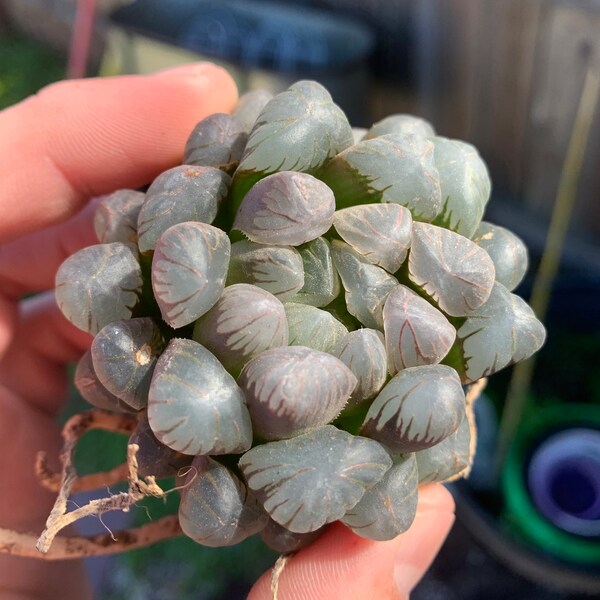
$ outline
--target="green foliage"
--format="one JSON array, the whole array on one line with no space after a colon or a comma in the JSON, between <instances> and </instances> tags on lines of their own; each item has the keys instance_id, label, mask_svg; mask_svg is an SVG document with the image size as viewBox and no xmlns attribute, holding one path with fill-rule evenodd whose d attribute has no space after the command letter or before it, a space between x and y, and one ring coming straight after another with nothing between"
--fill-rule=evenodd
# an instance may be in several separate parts
<instances>
[{"instance_id":1,"label":"green foliage","mask_svg":"<svg viewBox=\"0 0 600 600\"><path fill-rule=\"evenodd\" d=\"M65 67L63 60L39 43L16 34L0 37L0 110L5 108L33 94L46 85L59 80L63 78Z\"/></svg>"}]
</instances>

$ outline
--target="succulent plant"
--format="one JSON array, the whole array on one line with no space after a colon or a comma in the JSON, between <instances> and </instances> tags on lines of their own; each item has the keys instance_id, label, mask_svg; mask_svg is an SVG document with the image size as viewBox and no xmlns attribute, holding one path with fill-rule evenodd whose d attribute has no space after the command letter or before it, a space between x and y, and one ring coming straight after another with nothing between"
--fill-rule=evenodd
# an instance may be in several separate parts
<instances>
[{"instance_id":1,"label":"succulent plant","mask_svg":"<svg viewBox=\"0 0 600 600\"><path fill-rule=\"evenodd\" d=\"M209 547L232 545L258 532L268 544L282 552L296 550L315 539L327 524L340 520L359 535L376 540L390 539L407 529L415 516L420 482L449 480L467 472L472 458L472 421L465 399L465 386L539 350L546 332L526 303L511 292L524 276L528 257L523 243L506 229L481 221L491 188L486 166L472 145L436 136L429 122L406 115L392 115L364 131L354 131L324 87L304 80L277 95L257 91L242 97L233 114L208 116L195 127L185 147L184 163L159 175L145 192L120 190L100 201L95 224L100 242L69 257L57 272L56 296L63 313L76 326L95 335L91 350L79 362L75 383L87 401L103 409L136 413L140 422L131 439L138 445L144 474L169 475L181 464L192 465L182 486L179 520L184 534Z\"/></svg>"}]
</instances>

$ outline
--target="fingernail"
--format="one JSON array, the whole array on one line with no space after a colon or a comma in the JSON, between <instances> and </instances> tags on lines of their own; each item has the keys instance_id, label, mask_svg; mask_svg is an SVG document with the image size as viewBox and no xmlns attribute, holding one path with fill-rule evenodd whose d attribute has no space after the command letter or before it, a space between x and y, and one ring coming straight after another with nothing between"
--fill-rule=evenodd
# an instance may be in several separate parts
<instances>
[{"instance_id":1,"label":"fingernail","mask_svg":"<svg viewBox=\"0 0 600 600\"><path fill-rule=\"evenodd\" d=\"M401 597L406 598L418 583L432 563L444 542L455 520L454 514L446 511L427 510L418 514L412 527L404 534L400 535L400 542L394 561L394 579L396 587Z\"/></svg>"}]
</instances>

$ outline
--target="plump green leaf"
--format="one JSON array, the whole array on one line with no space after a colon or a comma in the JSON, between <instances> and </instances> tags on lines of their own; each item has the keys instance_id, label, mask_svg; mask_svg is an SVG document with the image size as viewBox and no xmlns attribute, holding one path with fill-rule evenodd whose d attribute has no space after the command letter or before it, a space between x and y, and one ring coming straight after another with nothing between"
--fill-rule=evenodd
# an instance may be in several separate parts
<instances>
[{"instance_id":1,"label":"plump green leaf","mask_svg":"<svg viewBox=\"0 0 600 600\"><path fill-rule=\"evenodd\" d=\"M374 265L344 242L334 240L331 244L331 249L334 265L340 276L345 292L345 298L348 312L355 317L366 327L383 330L383 322L382 313L385 300L388 294L398 283L397 279L380 267Z\"/></svg>"},{"instance_id":2,"label":"plump green leaf","mask_svg":"<svg viewBox=\"0 0 600 600\"><path fill-rule=\"evenodd\" d=\"M491 181L485 164L474 147L466 142L440 137L431 138L434 144L434 159L440 178L443 205L441 213L436 217L434 223L449 229L470 238L476 230L481 220L491 192Z\"/></svg>"},{"instance_id":3,"label":"plump green leaf","mask_svg":"<svg viewBox=\"0 0 600 600\"><path fill-rule=\"evenodd\" d=\"M138 239L137 230L137 222L139 213L146 196L143 192L127 189L122 189L103 197L97 206L94 218L94 229L99 241L103 243L119 242L136 244Z\"/></svg>"},{"instance_id":4,"label":"plump green leaf","mask_svg":"<svg viewBox=\"0 0 600 600\"><path fill-rule=\"evenodd\" d=\"M286 245L297 246L313 240L326 232L332 226L335 207L335 199L331 190L322 182L309 174L290 171L283 171L266 177L252 187L241 203L232 228L242 232L252 241L263 244Z\"/></svg>"},{"instance_id":5,"label":"plump green leaf","mask_svg":"<svg viewBox=\"0 0 600 600\"><path fill-rule=\"evenodd\" d=\"M173 339L157 362L149 391L148 406L148 417L151 428L159 441L172 449L189 455L206 454L216 455L241 453L248 449L252 442L252 432L250 419L242 390L213 354L196 342L185 339Z\"/></svg>"},{"instance_id":6,"label":"plump green leaf","mask_svg":"<svg viewBox=\"0 0 600 600\"><path fill-rule=\"evenodd\" d=\"M227 196L230 178L225 172L213 167L182 165L165 171L154 180L146 193L146 198L139 214L138 222L139 247L141 252L153 250L160 236L170 227L176 224L192 221L212 224L220 206Z\"/></svg>"},{"instance_id":7,"label":"plump green leaf","mask_svg":"<svg viewBox=\"0 0 600 600\"><path fill-rule=\"evenodd\" d=\"M375 396L381 389L385 383L387 376L387 360L383 335L378 331L366 328L363 328L350 332L338 341L332 349L330 353L340 359L353 373L357 379L357 384L349 401L349 405L359 405Z\"/></svg>"},{"instance_id":8,"label":"plump green leaf","mask_svg":"<svg viewBox=\"0 0 600 600\"><path fill-rule=\"evenodd\" d=\"M383 389L373 402L368 412L360 433L379 441L395 452L415 452L435 445L456 431L465 414L465 398L458 375L454 369L444 365L430 365L407 368L399 372Z\"/></svg>"},{"instance_id":9,"label":"plump green leaf","mask_svg":"<svg viewBox=\"0 0 600 600\"><path fill-rule=\"evenodd\" d=\"M235 374L252 358L264 351L275 347L286 346L288 342L288 326L283 304L273 295L258 287L246 284L235 284L225 288L223 294L212 308L195 323L193 338L216 355L226 369Z\"/></svg>"},{"instance_id":10,"label":"plump green leaf","mask_svg":"<svg viewBox=\"0 0 600 600\"><path fill-rule=\"evenodd\" d=\"M455 477L471 465L471 436L469 420L465 417L455 432L438 444L430 448L415 453L419 478L419 483L443 482Z\"/></svg>"},{"instance_id":11,"label":"plump green leaf","mask_svg":"<svg viewBox=\"0 0 600 600\"><path fill-rule=\"evenodd\" d=\"M280 554L289 554L297 552L311 544L324 532L325 528L306 533L295 533L278 524L273 519L269 518L267 525L260 531L260 535L265 544Z\"/></svg>"},{"instance_id":12,"label":"plump green leaf","mask_svg":"<svg viewBox=\"0 0 600 600\"><path fill-rule=\"evenodd\" d=\"M245 93L239 99L236 105L232 111L232 113L242 125L248 135L253 128L260 114L268 102L274 97L270 91L262 89L256 89Z\"/></svg>"},{"instance_id":13,"label":"plump green leaf","mask_svg":"<svg viewBox=\"0 0 600 600\"><path fill-rule=\"evenodd\" d=\"M77 365L74 376L74 384L79 393L87 402L100 409L117 412L133 412L133 408L116 396L108 391L100 382L94 370L92 358L90 349L88 349L80 359Z\"/></svg>"},{"instance_id":14,"label":"plump green leaf","mask_svg":"<svg viewBox=\"0 0 600 600\"><path fill-rule=\"evenodd\" d=\"M320 237L299 247L299 251L303 262L304 278L304 285L295 295L290 298L291 302L310 305L316 307L322 307L328 305L338 296L341 289L339 277L333 264L329 242L324 237Z\"/></svg>"},{"instance_id":15,"label":"plump green leaf","mask_svg":"<svg viewBox=\"0 0 600 600\"><path fill-rule=\"evenodd\" d=\"M398 460L385 474L383 478L366 492L358 503L340 520L359 536L369 539L379 541L391 540L408 529L413 522L417 512L418 492L418 475L415 454L411 453Z\"/></svg>"},{"instance_id":16,"label":"plump green leaf","mask_svg":"<svg viewBox=\"0 0 600 600\"><path fill-rule=\"evenodd\" d=\"M242 123L235 117L228 114L216 113L206 117L196 125L185 144L183 163L187 165L208 166L220 169L231 175L237 167L241 158L247 141L248 135Z\"/></svg>"},{"instance_id":17,"label":"plump green leaf","mask_svg":"<svg viewBox=\"0 0 600 600\"><path fill-rule=\"evenodd\" d=\"M441 191L439 177L433 158L433 142L421 137L389 134L377 138L361 141L342 152L326 164L320 176L334 192L338 207L343 208L359 204L368 204L380 202L398 204L408 208L417 221L430 221L438 215L442 207Z\"/></svg>"},{"instance_id":18,"label":"plump green leaf","mask_svg":"<svg viewBox=\"0 0 600 600\"><path fill-rule=\"evenodd\" d=\"M304 286L303 260L301 255L297 249L291 246L270 246L256 243L246 240L242 240L232 244L230 264L227 279L227 285L238 283L252 284L269 292L283 302L292 297Z\"/></svg>"},{"instance_id":19,"label":"plump green leaf","mask_svg":"<svg viewBox=\"0 0 600 600\"><path fill-rule=\"evenodd\" d=\"M338 520L360 501L366 490L380 481L393 462L390 457L380 444L368 439L351 435L332 426L328 425L291 439L268 443L254 448L241 457L239 464L250 488L254 491L266 510L276 522L293 532L305 533L317 530L325 524Z\"/></svg>"},{"instance_id":20,"label":"plump green leaf","mask_svg":"<svg viewBox=\"0 0 600 600\"><path fill-rule=\"evenodd\" d=\"M391 273L396 272L401 266L406 258L411 241L412 231L412 217L410 211L405 207L395 204L366 204L352 207L336 211L334 215L334 226L341 237L345 241L370 262L383 268Z\"/></svg>"},{"instance_id":21,"label":"plump green leaf","mask_svg":"<svg viewBox=\"0 0 600 600\"><path fill-rule=\"evenodd\" d=\"M179 453L169 448L158 441L151 429L148 420L146 411L140 411L138 419L138 424L129 439L128 445L135 444L139 447L136 454L138 472L141 477L155 476L157 479L177 476L179 469L190 465L192 461L190 457Z\"/></svg>"},{"instance_id":22,"label":"plump green leaf","mask_svg":"<svg viewBox=\"0 0 600 600\"><path fill-rule=\"evenodd\" d=\"M518 236L503 227L486 222L482 222L473 236L473 240L489 254L494 264L496 281L502 284L510 291L516 288L524 277L528 267L528 254L526 246Z\"/></svg>"},{"instance_id":23,"label":"plump green leaf","mask_svg":"<svg viewBox=\"0 0 600 600\"><path fill-rule=\"evenodd\" d=\"M226 234L218 228L203 223L189 222L171 226L159 239L153 256L152 267L152 287L163 318L172 328L178 328L191 323L209 310L216 302L224 289L230 256L230 243Z\"/></svg>"},{"instance_id":24,"label":"plump green leaf","mask_svg":"<svg viewBox=\"0 0 600 600\"><path fill-rule=\"evenodd\" d=\"M524 360L540 349L545 340L545 329L535 316L531 308L519 297L510 293L502 284L496 283L488 301L471 314L457 332L457 343L462 355L462 363L456 366L465 382L472 382L482 377L490 375L511 364Z\"/></svg>"},{"instance_id":25,"label":"plump green leaf","mask_svg":"<svg viewBox=\"0 0 600 600\"><path fill-rule=\"evenodd\" d=\"M342 110L334 104L329 93L324 87L313 81L301 81L294 84L287 90L277 95L264 106L251 133L243 156L233 181L232 194L235 210L251 186L259 179L277 171L298 171L314 173L330 158L351 145L353 141L351 128Z\"/></svg>"},{"instance_id":26,"label":"plump green leaf","mask_svg":"<svg viewBox=\"0 0 600 600\"><path fill-rule=\"evenodd\" d=\"M94 338L91 348L94 370L99 380L106 389L136 410L146 407L149 387L155 364L165 344L159 329L151 318L136 318L109 323Z\"/></svg>"},{"instance_id":27,"label":"plump green leaf","mask_svg":"<svg viewBox=\"0 0 600 600\"><path fill-rule=\"evenodd\" d=\"M289 330L289 346L304 346L324 352L330 352L337 342L349 332L344 325L330 313L312 306L288 302L284 304Z\"/></svg>"},{"instance_id":28,"label":"plump green leaf","mask_svg":"<svg viewBox=\"0 0 600 600\"><path fill-rule=\"evenodd\" d=\"M268 440L287 438L328 423L339 414L350 396L357 382L356 377L341 361L329 354L300 346L275 348L264 352L251 360L244 368L238 380L239 384L245 393L255 433Z\"/></svg>"},{"instance_id":29,"label":"plump green leaf","mask_svg":"<svg viewBox=\"0 0 600 600\"><path fill-rule=\"evenodd\" d=\"M183 487L179 509L179 522L184 533L199 544L211 547L222 547L234 545L259 531L266 525L268 518L254 496L230 469L207 456L197 456L194 460Z\"/></svg>"},{"instance_id":30,"label":"plump green leaf","mask_svg":"<svg viewBox=\"0 0 600 600\"><path fill-rule=\"evenodd\" d=\"M55 282L55 292L57 304L67 319L77 327L94 335L106 325L111 322L131 317L133 309L136 305L142 290L142 275L135 246L117 242L90 246L80 250L65 260L58 269Z\"/></svg>"},{"instance_id":31,"label":"plump green leaf","mask_svg":"<svg viewBox=\"0 0 600 600\"><path fill-rule=\"evenodd\" d=\"M446 314L453 316L465 316L473 312L489 298L494 282L495 272L493 263L487 252L470 240L456 233L434 225L416 222L413 227L413 236L408 266L410 279L430 296Z\"/></svg>"},{"instance_id":32,"label":"plump green leaf","mask_svg":"<svg viewBox=\"0 0 600 600\"><path fill-rule=\"evenodd\" d=\"M394 114L388 116L374 124L367 132L364 139L370 139L384 135L390 134L411 135L427 138L431 137L435 135L434 129L430 123L423 119L409 114Z\"/></svg>"},{"instance_id":33,"label":"plump green leaf","mask_svg":"<svg viewBox=\"0 0 600 600\"><path fill-rule=\"evenodd\" d=\"M383 310L383 318L389 373L393 375L405 368L438 363L449 353L456 336L456 331L445 316L427 301L405 286L397 285L388 295Z\"/></svg>"}]
</instances>

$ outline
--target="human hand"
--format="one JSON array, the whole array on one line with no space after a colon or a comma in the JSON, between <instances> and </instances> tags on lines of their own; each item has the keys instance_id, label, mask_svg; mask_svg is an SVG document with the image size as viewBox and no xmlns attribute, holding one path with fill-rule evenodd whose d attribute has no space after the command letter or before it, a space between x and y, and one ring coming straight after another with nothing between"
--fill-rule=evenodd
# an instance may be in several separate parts
<instances>
[{"instance_id":1,"label":"human hand","mask_svg":"<svg viewBox=\"0 0 600 600\"><path fill-rule=\"evenodd\" d=\"M191 65L147 77L127 77L67 82L51 86L35 96L0 113L0 352L0 470L3 486L0 495L0 527L40 533L54 498L40 487L32 473L36 452L44 448L49 455L57 454L61 439L54 421L67 393L66 363L76 360L90 344L91 338L68 323L57 309L51 291L19 303L24 294L51 290L59 263L79 248L96 242L92 225L93 207L86 199L124 187L136 188L180 161L185 140L196 122L209 113L230 111L236 99L235 85L224 71L209 65ZM419 511L413 528L392 542L376 543L361 539L342 526L335 525L314 544L293 557L280 577L280 599L380 599L405 598L433 559L453 522L452 497L439 485L421 489ZM0 555L0 600L58 598L83 600L91 597L81 566L73 562L49 563ZM250 600L271 598L269 574L265 574L251 591Z\"/></svg>"}]
</instances>

